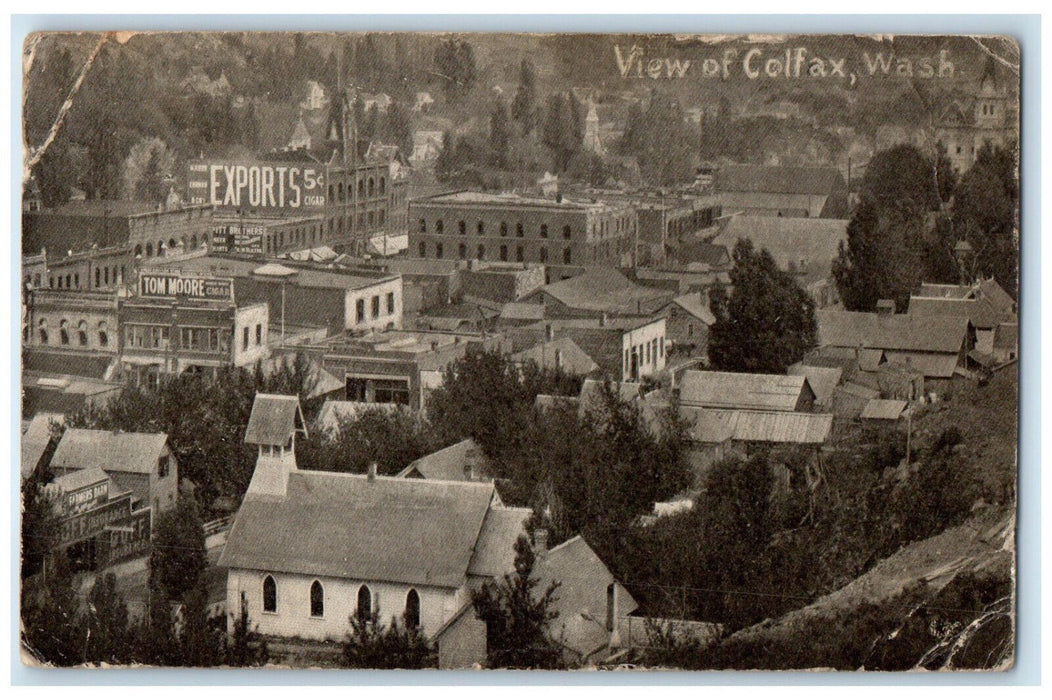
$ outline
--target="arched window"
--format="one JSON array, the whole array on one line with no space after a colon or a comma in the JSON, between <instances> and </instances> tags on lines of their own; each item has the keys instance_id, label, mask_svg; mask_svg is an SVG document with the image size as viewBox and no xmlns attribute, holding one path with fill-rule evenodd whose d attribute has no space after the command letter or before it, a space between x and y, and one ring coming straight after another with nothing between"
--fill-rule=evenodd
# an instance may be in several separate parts
<instances>
[{"instance_id":1,"label":"arched window","mask_svg":"<svg viewBox=\"0 0 1052 700\"><path fill-rule=\"evenodd\" d=\"M408 629L413 629L420 626L420 599L418 594L414 589L410 589L406 598L406 604L404 617L405 627Z\"/></svg>"},{"instance_id":2,"label":"arched window","mask_svg":"<svg viewBox=\"0 0 1052 700\"><path fill-rule=\"evenodd\" d=\"M419 244L419 255L418 257L422 258L426 258L426 242L422 241Z\"/></svg>"},{"instance_id":3,"label":"arched window","mask_svg":"<svg viewBox=\"0 0 1052 700\"><path fill-rule=\"evenodd\" d=\"M467 248L465 243L460 243L458 249L460 259L466 259L467 255Z\"/></svg>"},{"instance_id":4,"label":"arched window","mask_svg":"<svg viewBox=\"0 0 1052 700\"><path fill-rule=\"evenodd\" d=\"M506 222L502 221L499 227L500 236L507 236L508 232L508 226Z\"/></svg>"},{"instance_id":5,"label":"arched window","mask_svg":"<svg viewBox=\"0 0 1052 700\"><path fill-rule=\"evenodd\" d=\"M379 182L379 190L378 195L384 195L386 190L386 182L384 177L380 177Z\"/></svg>"},{"instance_id":6,"label":"arched window","mask_svg":"<svg viewBox=\"0 0 1052 700\"><path fill-rule=\"evenodd\" d=\"M108 328L106 322L99 322L98 329L98 336L99 344L102 348L108 346Z\"/></svg>"},{"instance_id":7,"label":"arched window","mask_svg":"<svg viewBox=\"0 0 1052 700\"><path fill-rule=\"evenodd\" d=\"M540 227L540 237L543 238L547 238L548 236L548 225L543 223Z\"/></svg>"},{"instance_id":8,"label":"arched window","mask_svg":"<svg viewBox=\"0 0 1052 700\"><path fill-rule=\"evenodd\" d=\"M97 267L95 269L95 287L97 288L101 286L101 269Z\"/></svg>"},{"instance_id":9,"label":"arched window","mask_svg":"<svg viewBox=\"0 0 1052 700\"><path fill-rule=\"evenodd\" d=\"M357 184L357 189L358 197L360 198L364 197L365 189L365 185L364 180L359 180Z\"/></svg>"},{"instance_id":10,"label":"arched window","mask_svg":"<svg viewBox=\"0 0 1052 700\"><path fill-rule=\"evenodd\" d=\"M277 598L276 583L272 576L268 575L264 578L262 587L263 603L263 612L276 612L277 604ZM312 587L312 615L313 613L313 585Z\"/></svg>"},{"instance_id":11,"label":"arched window","mask_svg":"<svg viewBox=\"0 0 1052 700\"><path fill-rule=\"evenodd\" d=\"M485 225L483 221L479 220L477 223L477 234L480 235L484 235L485 229Z\"/></svg>"},{"instance_id":12,"label":"arched window","mask_svg":"<svg viewBox=\"0 0 1052 700\"><path fill-rule=\"evenodd\" d=\"M137 257L141 257L143 253L143 249L141 244L137 244L135 247L134 252L134 256Z\"/></svg>"},{"instance_id":13,"label":"arched window","mask_svg":"<svg viewBox=\"0 0 1052 700\"><path fill-rule=\"evenodd\" d=\"M166 250L165 244L162 239L162 241L158 241L156 248L158 257L165 254Z\"/></svg>"},{"instance_id":14,"label":"arched window","mask_svg":"<svg viewBox=\"0 0 1052 700\"><path fill-rule=\"evenodd\" d=\"M177 245L175 240L170 238L167 244L166 250L170 250L175 249Z\"/></svg>"},{"instance_id":15,"label":"arched window","mask_svg":"<svg viewBox=\"0 0 1052 700\"><path fill-rule=\"evenodd\" d=\"M78 341L80 346L88 346L88 328L86 320L81 320L78 324Z\"/></svg>"},{"instance_id":16,"label":"arched window","mask_svg":"<svg viewBox=\"0 0 1052 700\"><path fill-rule=\"evenodd\" d=\"M479 245L477 249L477 260L485 260L485 245Z\"/></svg>"},{"instance_id":17,"label":"arched window","mask_svg":"<svg viewBox=\"0 0 1052 700\"><path fill-rule=\"evenodd\" d=\"M460 235L466 235L466 223L463 219L458 222L458 231Z\"/></svg>"},{"instance_id":18,"label":"arched window","mask_svg":"<svg viewBox=\"0 0 1052 700\"><path fill-rule=\"evenodd\" d=\"M324 594L322 586L319 581L315 580L311 585L310 592L310 613L312 617L322 617L324 614Z\"/></svg>"},{"instance_id":19,"label":"arched window","mask_svg":"<svg viewBox=\"0 0 1052 700\"><path fill-rule=\"evenodd\" d=\"M572 257L571 248L566 247L563 251L563 263L569 265L572 261Z\"/></svg>"},{"instance_id":20,"label":"arched window","mask_svg":"<svg viewBox=\"0 0 1052 700\"><path fill-rule=\"evenodd\" d=\"M522 245L516 247L516 262L524 262L524 249Z\"/></svg>"},{"instance_id":21,"label":"arched window","mask_svg":"<svg viewBox=\"0 0 1052 700\"><path fill-rule=\"evenodd\" d=\"M106 267L105 269L104 267L104 284L108 285L110 280L110 268Z\"/></svg>"},{"instance_id":22,"label":"arched window","mask_svg":"<svg viewBox=\"0 0 1052 700\"><path fill-rule=\"evenodd\" d=\"M358 592L356 614L360 620L367 620L371 616L372 608L372 596L370 590L367 585L362 585Z\"/></svg>"},{"instance_id":23,"label":"arched window","mask_svg":"<svg viewBox=\"0 0 1052 700\"><path fill-rule=\"evenodd\" d=\"M443 255L443 244L440 242L435 245L435 252L436 258L442 259Z\"/></svg>"},{"instance_id":24,"label":"arched window","mask_svg":"<svg viewBox=\"0 0 1052 700\"><path fill-rule=\"evenodd\" d=\"M39 333L40 343L44 345L48 344L49 339L48 336L48 324L46 319L41 318L38 323L38 327Z\"/></svg>"},{"instance_id":25,"label":"arched window","mask_svg":"<svg viewBox=\"0 0 1052 700\"><path fill-rule=\"evenodd\" d=\"M147 257L152 257L153 255L153 247L152 243L147 243L145 248Z\"/></svg>"},{"instance_id":26,"label":"arched window","mask_svg":"<svg viewBox=\"0 0 1052 700\"><path fill-rule=\"evenodd\" d=\"M568 225L564 225L562 231L564 240L565 239L569 239L571 236L571 227Z\"/></svg>"},{"instance_id":27,"label":"arched window","mask_svg":"<svg viewBox=\"0 0 1052 700\"><path fill-rule=\"evenodd\" d=\"M516 237L524 237L524 225L519 221L516 225Z\"/></svg>"},{"instance_id":28,"label":"arched window","mask_svg":"<svg viewBox=\"0 0 1052 700\"><path fill-rule=\"evenodd\" d=\"M368 196L373 197L375 193L375 183L374 179L370 177L368 180Z\"/></svg>"},{"instance_id":29,"label":"arched window","mask_svg":"<svg viewBox=\"0 0 1052 700\"><path fill-rule=\"evenodd\" d=\"M499 256L501 261L508 261L508 249L507 245L501 245L499 251Z\"/></svg>"},{"instance_id":30,"label":"arched window","mask_svg":"<svg viewBox=\"0 0 1052 700\"><path fill-rule=\"evenodd\" d=\"M68 321L63 318L60 322L60 341L62 345L69 345L70 342L69 333Z\"/></svg>"},{"instance_id":31,"label":"arched window","mask_svg":"<svg viewBox=\"0 0 1052 700\"><path fill-rule=\"evenodd\" d=\"M435 230L437 234L442 234L444 230L444 224L442 219L438 219L435 223Z\"/></svg>"},{"instance_id":32,"label":"arched window","mask_svg":"<svg viewBox=\"0 0 1052 700\"><path fill-rule=\"evenodd\" d=\"M547 247L541 247L539 252L539 256L540 262L545 263L547 262Z\"/></svg>"},{"instance_id":33,"label":"arched window","mask_svg":"<svg viewBox=\"0 0 1052 700\"><path fill-rule=\"evenodd\" d=\"M422 233L426 233L427 231L427 227L426 220L422 218L419 221L419 232Z\"/></svg>"}]
</instances>

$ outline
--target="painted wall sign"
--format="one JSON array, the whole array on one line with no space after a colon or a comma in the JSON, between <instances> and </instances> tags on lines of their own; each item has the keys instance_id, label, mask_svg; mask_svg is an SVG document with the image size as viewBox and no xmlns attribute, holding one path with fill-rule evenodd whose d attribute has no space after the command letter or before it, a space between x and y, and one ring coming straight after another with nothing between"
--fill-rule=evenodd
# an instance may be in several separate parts
<instances>
[{"instance_id":1,"label":"painted wall sign","mask_svg":"<svg viewBox=\"0 0 1052 700\"><path fill-rule=\"evenodd\" d=\"M192 204L209 204L226 207L245 207L267 209L301 210L325 207L327 202L325 167L315 163L238 163L207 161L196 161L188 164L188 201Z\"/></svg>"},{"instance_id":2,"label":"painted wall sign","mask_svg":"<svg viewBox=\"0 0 1052 700\"><path fill-rule=\"evenodd\" d=\"M265 226L258 224L218 224L212 226L212 248L218 252L263 254L263 243L265 232Z\"/></svg>"},{"instance_id":3,"label":"painted wall sign","mask_svg":"<svg viewBox=\"0 0 1052 700\"><path fill-rule=\"evenodd\" d=\"M189 276L167 273L139 273L139 295L143 297L178 298L204 300L216 300L233 301L233 281L229 278L212 278Z\"/></svg>"},{"instance_id":4,"label":"painted wall sign","mask_svg":"<svg viewBox=\"0 0 1052 700\"><path fill-rule=\"evenodd\" d=\"M79 490L64 494L64 510L67 515L75 515L92 509L106 501L108 497L108 481L104 481Z\"/></svg>"}]
</instances>

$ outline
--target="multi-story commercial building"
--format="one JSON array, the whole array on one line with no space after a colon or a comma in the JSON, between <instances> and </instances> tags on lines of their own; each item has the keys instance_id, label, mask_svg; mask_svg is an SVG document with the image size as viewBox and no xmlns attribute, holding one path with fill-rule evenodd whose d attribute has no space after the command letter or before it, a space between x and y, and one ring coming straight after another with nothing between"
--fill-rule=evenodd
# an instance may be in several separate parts
<instances>
[{"instance_id":1,"label":"multi-story commercial building","mask_svg":"<svg viewBox=\"0 0 1052 700\"><path fill-rule=\"evenodd\" d=\"M143 272L139 278L139 295L120 301L119 318L123 340L121 360L123 372L137 382L154 386L160 377L188 371L214 375L215 369L225 366L249 367L268 356L268 305L264 302L238 305L234 299L233 280L229 278L196 276L168 273Z\"/></svg>"},{"instance_id":2,"label":"multi-story commercial building","mask_svg":"<svg viewBox=\"0 0 1052 700\"><path fill-rule=\"evenodd\" d=\"M614 266L631 263L634 239L637 233L637 215L630 204L575 200L558 197L554 199L462 191L414 200L409 205L409 254L424 258Z\"/></svg>"}]
</instances>

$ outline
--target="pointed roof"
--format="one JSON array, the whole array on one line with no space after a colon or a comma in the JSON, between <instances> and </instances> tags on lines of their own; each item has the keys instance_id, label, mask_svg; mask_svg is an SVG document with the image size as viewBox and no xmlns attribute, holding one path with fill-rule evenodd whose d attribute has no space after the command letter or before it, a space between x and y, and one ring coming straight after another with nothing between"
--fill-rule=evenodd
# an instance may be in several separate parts
<instances>
[{"instance_id":1,"label":"pointed roof","mask_svg":"<svg viewBox=\"0 0 1052 700\"><path fill-rule=\"evenodd\" d=\"M687 370L680 381L680 401L687 405L744 409L759 409L779 411L794 411L802 395L807 394L814 395L806 377L801 375L796 376Z\"/></svg>"},{"instance_id":2,"label":"pointed roof","mask_svg":"<svg viewBox=\"0 0 1052 700\"><path fill-rule=\"evenodd\" d=\"M296 432L307 435L305 422L298 397L294 396L256 393L245 435L245 443L255 445L287 445Z\"/></svg>"}]
</instances>

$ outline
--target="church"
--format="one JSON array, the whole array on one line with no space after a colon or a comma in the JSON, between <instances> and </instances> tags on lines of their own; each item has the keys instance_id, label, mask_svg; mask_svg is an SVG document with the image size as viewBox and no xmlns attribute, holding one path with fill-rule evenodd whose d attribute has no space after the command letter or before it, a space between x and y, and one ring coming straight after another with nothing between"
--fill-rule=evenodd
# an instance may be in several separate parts
<instances>
[{"instance_id":1,"label":"church","mask_svg":"<svg viewBox=\"0 0 1052 700\"><path fill-rule=\"evenodd\" d=\"M251 622L261 634L276 637L341 641L350 633L350 617L376 615L384 625L397 618L431 636L471 602L471 591L513 569L514 544L531 512L527 509L504 507L492 482L446 481L378 476L374 466L365 475L297 469L294 438L307 432L297 397L257 393L246 432L245 441L259 448L256 468L218 565L227 569L227 610L239 611L243 595Z\"/></svg>"},{"instance_id":2,"label":"church","mask_svg":"<svg viewBox=\"0 0 1052 700\"><path fill-rule=\"evenodd\" d=\"M1008 86L994 59L988 57L978 82L972 93L950 102L941 113L935 127L935 137L946 149L947 157L961 175L971 167L984 143L997 147L1009 147L1018 132L1018 101L1010 99Z\"/></svg>"}]
</instances>

